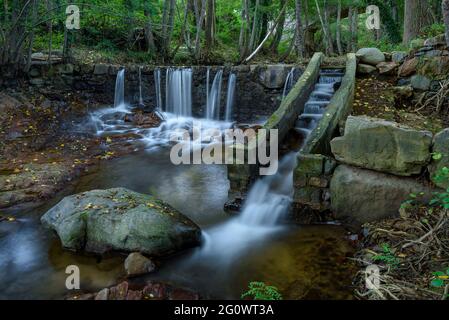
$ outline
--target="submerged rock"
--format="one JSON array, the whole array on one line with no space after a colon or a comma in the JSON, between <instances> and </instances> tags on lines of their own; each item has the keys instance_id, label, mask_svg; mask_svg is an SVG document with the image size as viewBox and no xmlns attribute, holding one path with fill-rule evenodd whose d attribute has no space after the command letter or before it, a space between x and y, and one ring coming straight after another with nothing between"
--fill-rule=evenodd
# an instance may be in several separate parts
<instances>
[{"instance_id":1,"label":"submerged rock","mask_svg":"<svg viewBox=\"0 0 449 320\"><path fill-rule=\"evenodd\" d=\"M356 55L360 60L361 63L375 66L380 63L385 61L385 55L379 49L375 48L363 48L359 50L358 50L356 54Z\"/></svg>"},{"instance_id":2,"label":"submerged rock","mask_svg":"<svg viewBox=\"0 0 449 320\"><path fill-rule=\"evenodd\" d=\"M430 151L432 136L431 132L418 130L392 122L363 116L355 117L350 115L346 123L344 136L335 138L331 142L332 151L338 161L348 164L368 169L404 176L408 176L421 173L422 169L429 163L430 157Z\"/></svg>"},{"instance_id":3,"label":"submerged rock","mask_svg":"<svg viewBox=\"0 0 449 320\"><path fill-rule=\"evenodd\" d=\"M393 175L366 170L344 165L340 165L336 169L331 181L330 187L331 197L331 208L335 213L337 219L348 219L358 223L364 223L379 220L397 215L402 203L408 199L411 193L419 194L421 192L425 192L424 200L431 197L431 190L427 187L421 184L412 178L397 177Z\"/></svg>"},{"instance_id":4,"label":"submerged rock","mask_svg":"<svg viewBox=\"0 0 449 320\"><path fill-rule=\"evenodd\" d=\"M46 226L56 231L64 247L73 250L82 250L95 253L103 253L110 251L140 252L158 256L173 253L199 244L201 236L200 228L189 219L168 205L150 195L141 194L122 188L116 188L105 190L95 190L66 197L41 218L41 222Z\"/></svg>"},{"instance_id":5,"label":"submerged rock","mask_svg":"<svg viewBox=\"0 0 449 320\"><path fill-rule=\"evenodd\" d=\"M135 276L153 272L156 268L155 264L152 261L141 254L137 252L136 252L129 254L129 255L126 259L124 265L128 276Z\"/></svg>"}]
</instances>

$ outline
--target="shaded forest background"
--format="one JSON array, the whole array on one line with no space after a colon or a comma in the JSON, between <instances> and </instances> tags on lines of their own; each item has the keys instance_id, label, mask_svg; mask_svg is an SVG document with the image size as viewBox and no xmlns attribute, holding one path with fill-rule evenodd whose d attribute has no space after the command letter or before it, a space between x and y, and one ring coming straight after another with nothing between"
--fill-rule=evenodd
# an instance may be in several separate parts
<instances>
[{"instance_id":1,"label":"shaded forest background","mask_svg":"<svg viewBox=\"0 0 449 320\"><path fill-rule=\"evenodd\" d=\"M449 24L449 0L360 0L356 1L338 0L113 0L106 1L92 0L69 1L58 0L2 0L0 8L0 67L25 71L30 67L31 55L36 52L46 52L49 64L53 55L69 59L75 57L88 60L123 63L134 62L153 64L240 63L256 59L273 62L295 61L299 58L306 58L316 51L322 51L330 56L353 52L362 47L377 47L384 51L407 50L422 43L423 39L445 32L445 23ZM366 7L371 4L379 6L382 21L380 30L367 30L365 23L367 18ZM66 7L72 3L80 8L80 30L69 30L65 29Z\"/></svg>"}]
</instances>

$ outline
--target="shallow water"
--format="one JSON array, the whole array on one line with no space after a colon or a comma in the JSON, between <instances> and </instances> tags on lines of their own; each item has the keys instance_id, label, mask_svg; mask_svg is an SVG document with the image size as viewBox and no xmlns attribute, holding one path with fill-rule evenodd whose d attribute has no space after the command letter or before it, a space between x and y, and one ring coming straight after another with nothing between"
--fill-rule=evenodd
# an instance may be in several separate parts
<instances>
[{"instance_id":1,"label":"shallow water","mask_svg":"<svg viewBox=\"0 0 449 320\"><path fill-rule=\"evenodd\" d=\"M232 230L247 234L246 243L238 243L240 250L229 255L220 249L204 255L205 249L193 249L160 261L159 271L146 277L182 286L189 287L200 292L206 298L239 298L250 281L261 281L277 286L286 299L311 298L317 299L350 298L351 269L343 263L352 250L344 238L345 234L342 228L334 226L281 226L269 232L263 240L251 241L251 230ZM0 299L60 299L70 294L65 288L65 267L74 264L80 266L81 278L81 290L94 291L114 284L124 277L123 261L125 257L121 255L102 258L78 254L61 249L59 241L52 233L42 228L39 222L40 216L59 199L55 199L42 208L16 214L17 222L0 222ZM143 193L151 192L191 218L208 234L219 232L233 224L234 220L223 212L229 186L224 166L205 165L175 166L169 162L168 154L162 149L153 149L151 153L138 153L104 163L96 172L82 178L76 186L74 193L98 188L125 187ZM229 247L233 246L231 234Z\"/></svg>"}]
</instances>

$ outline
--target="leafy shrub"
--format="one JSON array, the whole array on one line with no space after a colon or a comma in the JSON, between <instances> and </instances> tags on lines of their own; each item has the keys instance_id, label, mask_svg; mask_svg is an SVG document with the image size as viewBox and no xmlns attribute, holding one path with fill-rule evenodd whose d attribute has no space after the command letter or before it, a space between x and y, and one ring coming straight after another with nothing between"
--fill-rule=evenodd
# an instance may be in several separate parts
<instances>
[{"instance_id":1,"label":"leafy shrub","mask_svg":"<svg viewBox=\"0 0 449 320\"><path fill-rule=\"evenodd\" d=\"M383 253L377 255L372 258L373 261L382 262L388 266L392 268L396 268L399 266L400 262L399 260L392 251L389 245L387 244L382 244L382 247Z\"/></svg>"},{"instance_id":2,"label":"leafy shrub","mask_svg":"<svg viewBox=\"0 0 449 320\"><path fill-rule=\"evenodd\" d=\"M262 282L250 282L249 286L249 290L241 295L242 299L250 297L254 300L282 300L282 297L277 288L273 286L269 286Z\"/></svg>"}]
</instances>

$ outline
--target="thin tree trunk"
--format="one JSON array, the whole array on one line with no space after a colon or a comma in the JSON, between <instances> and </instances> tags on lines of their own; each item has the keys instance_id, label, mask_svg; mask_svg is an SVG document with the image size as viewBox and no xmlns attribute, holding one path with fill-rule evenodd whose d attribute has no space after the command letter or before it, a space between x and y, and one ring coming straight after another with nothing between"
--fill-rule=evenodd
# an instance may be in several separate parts
<instances>
[{"instance_id":1,"label":"thin tree trunk","mask_svg":"<svg viewBox=\"0 0 449 320\"><path fill-rule=\"evenodd\" d=\"M304 36L301 13L302 15L302 1L300 0L296 0L295 3L295 15L296 19L295 30L295 46L297 54L299 58L304 58Z\"/></svg>"},{"instance_id":2,"label":"thin tree trunk","mask_svg":"<svg viewBox=\"0 0 449 320\"><path fill-rule=\"evenodd\" d=\"M445 26L445 34L447 46L449 47L449 0L443 0L442 3L442 13Z\"/></svg>"},{"instance_id":3,"label":"thin tree trunk","mask_svg":"<svg viewBox=\"0 0 449 320\"><path fill-rule=\"evenodd\" d=\"M253 18L252 28L250 42L248 47L250 51L254 49L257 35L257 31L259 23L258 12L259 10L260 0L256 0L256 1Z\"/></svg>"},{"instance_id":4,"label":"thin tree trunk","mask_svg":"<svg viewBox=\"0 0 449 320\"><path fill-rule=\"evenodd\" d=\"M195 0L195 9L196 19L197 21L196 28L195 51L195 57L198 61L201 55L201 35L204 22L206 14L206 0L202 0L201 5L201 9L199 6L199 1L201 0Z\"/></svg>"},{"instance_id":5,"label":"thin tree trunk","mask_svg":"<svg viewBox=\"0 0 449 320\"><path fill-rule=\"evenodd\" d=\"M316 8L317 8L317 12L321 24L324 37L324 39L326 47L326 53L329 55L333 53L333 49L331 47L331 42L330 37L328 33L328 30L321 14L320 6L319 5L317 0L315 0Z\"/></svg>"},{"instance_id":6,"label":"thin tree trunk","mask_svg":"<svg viewBox=\"0 0 449 320\"><path fill-rule=\"evenodd\" d=\"M270 47L270 51L275 54L279 53L278 52L278 47L282 38L282 37L284 30L284 26L286 17L285 10L282 14L281 19L277 28L276 27L276 32L273 40ZM280 0L280 3L281 11L284 6L286 2L286 0Z\"/></svg>"},{"instance_id":7,"label":"thin tree trunk","mask_svg":"<svg viewBox=\"0 0 449 320\"><path fill-rule=\"evenodd\" d=\"M52 45L53 27L53 20L51 17L48 23L49 42L48 45L48 59L47 61L49 65L51 63L52 51ZM50 16L52 14L51 12L53 8L52 0L47 0L46 3L47 7L47 11L50 12Z\"/></svg>"},{"instance_id":8,"label":"thin tree trunk","mask_svg":"<svg viewBox=\"0 0 449 320\"><path fill-rule=\"evenodd\" d=\"M404 23L403 44L408 45L410 41L418 37L419 34L423 27L427 26L431 23L431 19L429 19L429 4L427 0L406 0L404 6Z\"/></svg>"},{"instance_id":9,"label":"thin tree trunk","mask_svg":"<svg viewBox=\"0 0 449 320\"><path fill-rule=\"evenodd\" d=\"M34 25L35 25L37 20L38 0L33 0L32 11L32 18L31 16L32 24L32 30L30 31L29 42L28 54L27 59L27 63L24 71L27 73L30 69L31 65L31 61L32 51L34 43L35 33L35 29Z\"/></svg>"},{"instance_id":10,"label":"thin tree trunk","mask_svg":"<svg viewBox=\"0 0 449 320\"><path fill-rule=\"evenodd\" d=\"M332 36L330 29L329 7L328 6L327 0L324 0L323 7L324 5L324 23L326 30L327 35L328 37L327 41L328 41L329 54L332 55L334 54L334 48Z\"/></svg>"},{"instance_id":11,"label":"thin tree trunk","mask_svg":"<svg viewBox=\"0 0 449 320\"><path fill-rule=\"evenodd\" d=\"M250 0L242 0L241 17L241 26L239 40L240 55L240 59L242 59L246 56L247 52L248 32L247 15L249 15L248 8L248 1Z\"/></svg>"},{"instance_id":12,"label":"thin tree trunk","mask_svg":"<svg viewBox=\"0 0 449 320\"><path fill-rule=\"evenodd\" d=\"M355 52L357 51L358 43L358 12L356 7L355 7L352 13L352 28L351 39L351 43L352 49L351 47L351 52Z\"/></svg>"},{"instance_id":13,"label":"thin tree trunk","mask_svg":"<svg viewBox=\"0 0 449 320\"><path fill-rule=\"evenodd\" d=\"M208 50L212 48L214 44L214 29L215 11L214 0L207 0L207 6L206 27L206 46Z\"/></svg>"},{"instance_id":14,"label":"thin tree trunk","mask_svg":"<svg viewBox=\"0 0 449 320\"><path fill-rule=\"evenodd\" d=\"M349 35L349 39L347 45L347 52L353 52L352 38L353 30L353 26L352 22L353 18L353 8L354 7L350 6L348 12L348 19Z\"/></svg>"},{"instance_id":15,"label":"thin tree trunk","mask_svg":"<svg viewBox=\"0 0 449 320\"><path fill-rule=\"evenodd\" d=\"M343 50L341 40L341 19L342 7L341 0L338 0L337 20L336 25L336 37L337 47L339 55L341 55L343 54Z\"/></svg>"}]
</instances>

